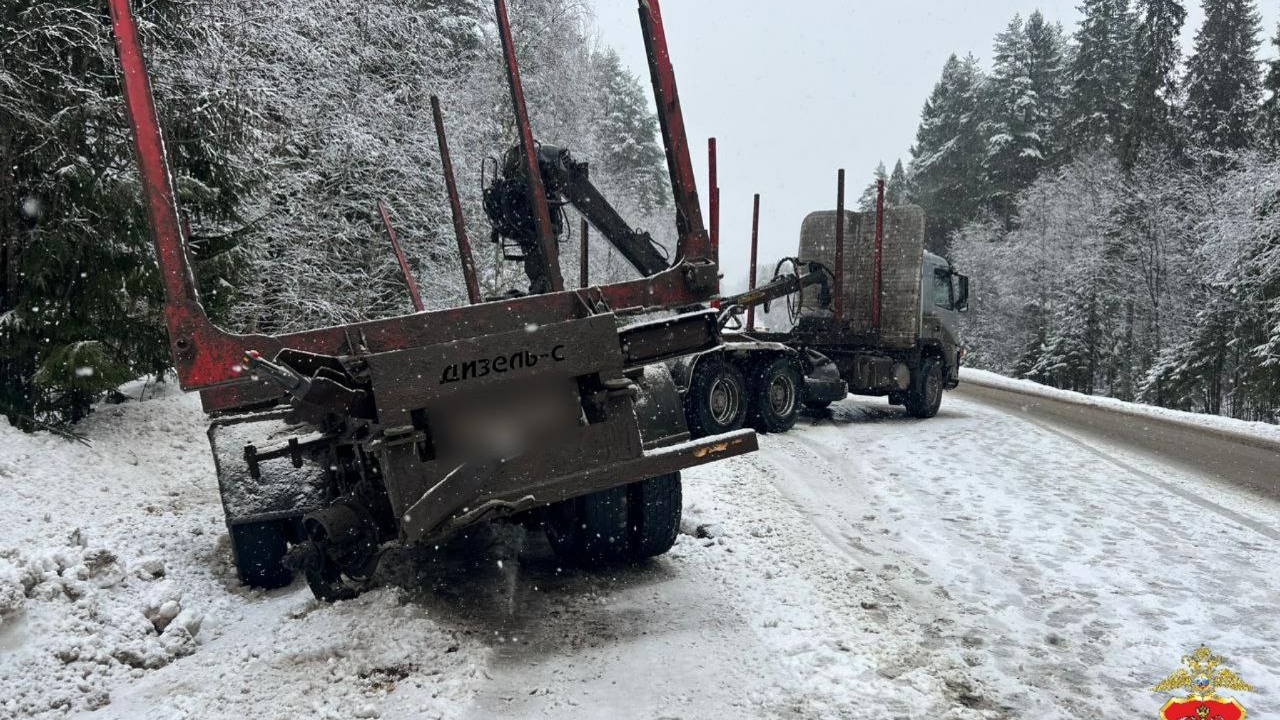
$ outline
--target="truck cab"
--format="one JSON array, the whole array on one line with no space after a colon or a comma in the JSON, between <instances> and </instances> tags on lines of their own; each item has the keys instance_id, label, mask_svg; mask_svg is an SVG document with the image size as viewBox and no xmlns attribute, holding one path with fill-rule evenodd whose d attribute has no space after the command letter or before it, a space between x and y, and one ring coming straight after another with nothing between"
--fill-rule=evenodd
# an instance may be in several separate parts
<instances>
[{"instance_id":1,"label":"truck cab","mask_svg":"<svg viewBox=\"0 0 1280 720\"><path fill-rule=\"evenodd\" d=\"M841 226L838 212L818 211L805 218L800 231L799 257L791 262L791 274L782 273L762 287L720 301L725 320L735 321L733 311L786 297L792 320L789 328L769 331L747 327L725 334L722 347L674 362L671 372L681 391L689 426L694 435L722 433L748 423L761 432L783 432L791 427L801 406L820 411L851 394L886 397L891 404L905 407L908 415L923 420L937 415L944 390L956 388L964 352L959 339L959 315L968 309L969 281L944 258L923 249L924 215L918 206L887 208L882 219L871 213L846 212Z\"/></svg>"},{"instance_id":2,"label":"truck cab","mask_svg":"<svg viewBox=\"0 0 1280 720\"><path fill-rule=\"evenodd\" d=\"M922 349L929 348L945 361L945 389L954 389L959 383L959 371L964 351L959 340L960 314L968 311L969 277L956 272L948 259L925 250L921 267L920 345Z\"/></svg>"}]
</instances>

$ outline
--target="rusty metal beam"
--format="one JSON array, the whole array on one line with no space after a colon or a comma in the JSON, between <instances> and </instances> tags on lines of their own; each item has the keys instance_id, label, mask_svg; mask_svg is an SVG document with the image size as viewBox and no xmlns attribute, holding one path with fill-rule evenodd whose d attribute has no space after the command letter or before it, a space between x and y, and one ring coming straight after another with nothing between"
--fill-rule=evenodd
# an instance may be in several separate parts
<instances>
[{"instance_id":1,"label":"rusty metal beam","mask_svg":"<svg viewBox=\"0 0 1280 720\"><path fill-rule=\"evenodd\" d=\"M470 304L479 304L482 300L479 287L475 263L466 227L447 139L447 135L439 98L433 94L430 99L442 166L463 273Z\"/></svg>"},{"instance_id":2,"label":"rusty metal beam","mask_svg":"<svg viewBox=\"0 0 1280 720\"><path fill-rule=\"evenodd\" d=\"M580 231L580 278L579 287L584 288L589 287L589 247L588 243L590 226L585 218L581 220Z\"/></svg>"},{"instance_id":3,"label":"rusty metal beam","mask_svg":"<svg viewBox=\"0 0 1280 720\"><path fill-rule=\"evenodd\" d=\"M666 151L675 207L677 212L677 227L679 235L678 255L687 260L704 259L717 262L704 224L682 111L662 19L659 0L638 0L640 18L645 41L660 126ZM713 295L717 288L710 288Z\"/></svg>"},{"instance_id":4,"label":"rusty metal beam","mask_svg":"<svg viewBox=\"0 0 1280 720\"><path fill-rule=\"evenodd\" d=\"M838 172L837 210L836 220L835 279L834 315L838 325L842 326L844 315L844 272L845 268L844 257L845 223L845 170L841 168Z\"/></svg>"},{"instance_id":5,"label":"rusty metal beam","mask_svg":"<svg viewBox=\"0 0 1280 720\"><path fill-rule=\"evenodd\" d=\"M757 268L759 233L760 203L761 197L758 193L754 195L750 255L749 282L748 291L754 291L757 286ZM747 331L753 331L755 324L755 305L750 305L747 310Z\"/></svg>"},{"instance_id":6,"label":"rusty metal beam","mask_svg":"<svg viewBox=\"0 0 1280 720\"><path fill-rule=\"evenodd\" d=\"M717 146L716 138L708 138L708 182L709 204L710 240L711 255L718 260L719 254L719 235L720 203L718 179Z\"/></svg>"},{"instance_id":7,"label":"rusty metal beam","mask_svg":"<svg viewBox=\"0 0 1280 720\"><path fill-rule=\"evenodd\" d=\"M425 310L417 284L412 275L405 255L395 233L386 205L380 199L377 204L382 221L387 232L394 252L404 279L408 288L413 306L416 312L421 313Z\"/></svg>"},{"instance_id":8,"label":"rusty metal beam","mask_svg":"<svg viewBox=\"0 0 1280 720\"><path fill-rule=\"evenodd\" d=\"M167 299L164 314L174 357L193 357L195 353L194 335L209 325L198 297L194 277L186 256L185 242L172 179L170 174L150 81L139 37L137 25L127 0L110 0L109 5L122 75L122 88L135 145L145 207L152 232L161 281Z\"/></svg>"},{"instance_id":9,"label":"rusty metal beam","mask_svg":"<svg viewBox=\"0 0 1280 720\"><path fill-rule=\"evenodd\" d=\"M531 251L535 254L534 261L539 265L547 286L530 288L535 293L564 291L564 283L559 262L559 250L552 228L552 223L544 186L537 160L537 149L535 145L528 113L505 0L494 0L514 111L519 132L523 163L527 174L530 205L533 209L538 236L538 246L524 249L526 253Z\"/></svg>"},{"instance_id":10,"label":"rusty metal beam","mask_svg":"<svg viewBox=\"0 0 1280 720\"><path fill-rule=\"evenodd\" d=\"M872 288L871 309L873 331L879 332L881 328L881 309L883 254L885 196L885 183L884 179L877 179L877 190Z\"/></svg>"}]
</instances>

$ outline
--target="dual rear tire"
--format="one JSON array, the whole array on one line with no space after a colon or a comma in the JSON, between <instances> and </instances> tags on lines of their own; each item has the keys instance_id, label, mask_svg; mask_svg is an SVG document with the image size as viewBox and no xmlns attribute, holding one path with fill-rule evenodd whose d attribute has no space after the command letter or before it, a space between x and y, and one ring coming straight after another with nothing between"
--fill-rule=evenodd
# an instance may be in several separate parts
<instances>
[{"instance_id":1,"label":"dual rear tire","mask_svg":"<svg viewBox=\"0 0 1280 720\"><path fill-rule=\"evenodd\" d=\"M682 509L682 490L679 472L652 477L645 480L557 503L544 510L544 527L549 542L558 556L576 565L594 567L639 561L666 553L673 546L678 535Z\"/></svg>"},{"instance_id":2,"label":"dual rear tire","mask_svg":"<svg viewBox=\"0 0 1280 720\"><path fill-rule=\"evenodd\" d=\"M769 433L785 432L793 427L804 400L804 381L799 366L791 357L782 356L759 361L748 367L745 374L734 362L716 357L705 357L695 368L684 400L687 424L692 437L699 438L735 431L749 424L760 432Z\"/></svg>"}]
</instances>

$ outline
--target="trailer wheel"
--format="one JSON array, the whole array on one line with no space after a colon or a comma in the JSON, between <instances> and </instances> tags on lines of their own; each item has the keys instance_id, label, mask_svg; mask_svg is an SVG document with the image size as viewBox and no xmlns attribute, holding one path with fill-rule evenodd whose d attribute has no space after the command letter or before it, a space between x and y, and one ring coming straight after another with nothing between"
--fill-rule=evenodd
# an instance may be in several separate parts
<instances>
[{"instance_id":1,"label":"trailer wheel","mask_svg":"<svg viewBox=\"0 0 1280 720\"><path fill-rule=\"evenodd\" d=\"M746 385L741 371L731 363L713 358L707 358L698 364L693 374L684 401L687 422L691 436L695 439L734 431L742 428L745 423L747 412Z\"/></svg>"},{"instance_id":2,"label":"trailer wheel","mask_svg":"<svg viewBox=\"0 0 1280 720\"><path fill-rule=\"evenodd\" d=\"M803 393L803 380L799 370L789 357L782 357L761 364L751 383L751 423L759 432L772 433L785 432L795 425Z\"/></svg>"},{"instance_id":3,"label":"trailer wheel","mask_svg":"<svg viewBox=\"0 0 1280 720\"><path fill-rule=\"evenodd\" d=\"M544 523L546 535L556 554L576 564L592 567L605 565L627 559L630 555L628 523L627 485L558 503L546 509Z\"/></svg>"},{"instance_id":4,"label":"trailer wheel","mask_svg":"<svg viewBox=\"0 0 1280 720\"><path fill-rule=\"evenodd\" d=\"M682 489L680 472L676 472L646 479L628 486L628 514L632 557L638 560L662 555L671 548L677 539L682 512Z\"/></svg>"},{"instance_id":5,"label":"trailer wheel","mask_svg":"<svg viewBox=\"0 0 1280 720\"><path fill-rule=\"evenodd\" d=\"M248 586L265 589L275 589L287 586L293 581L293 572L284 565L283 561L288 551L287 536L287 520L232 524L228 528L234 564L241 582Z\"/></svg>"},{"instance_id":6,"label":"trailer wheel","mask_svg":"<svg viewBox=\"0 0 1280 720\"><path fill-rule=\"evenodd\" d=\"M923 361L919 374L905 398L905 403L908 413L914 417L924 419L932 418L936 415L940 407L943 391L943 381L940 363L935 359L930 358Z\"/></svg>"}]
</instances>

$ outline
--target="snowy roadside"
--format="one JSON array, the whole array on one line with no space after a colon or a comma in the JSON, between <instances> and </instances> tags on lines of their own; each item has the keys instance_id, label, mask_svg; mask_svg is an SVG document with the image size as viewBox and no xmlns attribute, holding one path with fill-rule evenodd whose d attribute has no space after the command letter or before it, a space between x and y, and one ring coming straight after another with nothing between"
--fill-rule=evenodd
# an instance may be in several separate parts
<instances>
[{"instance_id":1,"label":"snowy roadside","mask_svg":"<svg viewBox=\"0 0 1280 720\"><path fill-rule=\"evenodd\" d=\"M90 447L45 434L26 435L0 422L0 678L0 718L48 717L101 708L93 717L355 717L376 715L381 699L394 691L412 702L421 717L452 716L468 701L487 650L462 632L436 624L394 587L375 591L355 602L330 607L317 604L302 585L267 595L240 587L231 565L205 432L206 421L196 396L174 396L102 407L79 428L92 442Z\"/></svg>"},{"instance_id":2,"label":"snowy roadside","mask_svg":"<svg viewBox=\"0 0 1280 720\"><path fill-rule=\"evenodd\" d=\"M1139 418L1156 420L1216 433L1225 437L1254 444L1263 443L1265 447L1280 446L1280 426L1266 423L1245 421L1221 416L1181 411L1054 388L1031 381L1011 378L992 372L968 368L961 368L961 381L1010 391L1026 395L1042 397L1110 411Z\"/></svg>"},{"instance_id":3,"label":"snowy roadside","mask_svg":"<svg viewBox=\"0 0 1280 720\"><path fill-rule=\"evenodd\" d=\"M100 718L363 717L623 717L853 717L872 704L896 717L977 720L1011 717L988 692L962 646L937 640L940 617L920 622L915 608L886 584L892 560L871 565L836 550L774 486L777 469L761 457L747 457L687 473L684 532L670 555L642 566L595 574L561 569L540 535L502 526L439 552L425 547L389 564L382 585L354 601L324 606L300 583L272 594L246 590L234 579L204 434L205 419L194 396L175 396L102 408L81 426L92 446L0 427L0 676L0 718L79 716Z\"/></svg>"}]
</instances>

